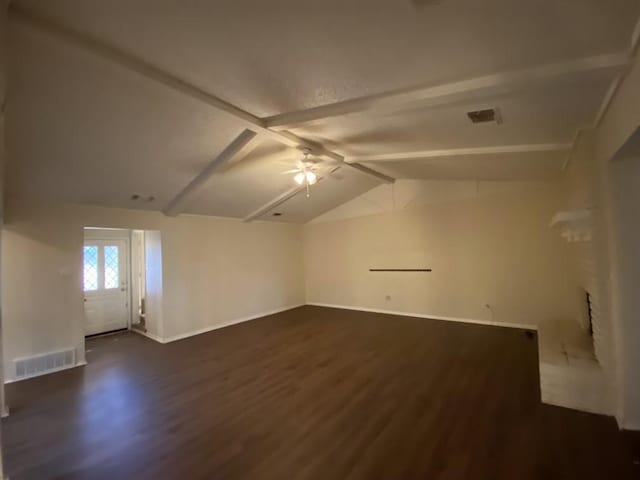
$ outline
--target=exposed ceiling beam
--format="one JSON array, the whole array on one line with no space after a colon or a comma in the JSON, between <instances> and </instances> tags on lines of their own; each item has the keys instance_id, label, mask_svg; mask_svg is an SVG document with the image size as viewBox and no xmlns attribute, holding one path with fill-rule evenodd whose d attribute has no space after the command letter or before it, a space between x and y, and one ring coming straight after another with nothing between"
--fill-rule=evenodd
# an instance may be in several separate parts
<instances>
[{"instance_id":1,"label":"exposed ceiling beam","mask_svg":"<svg viewBox=\"0 0 640 480\"><path fill-rule=\"evenodd\" d=\"M267 117L263 119L265 126L276 129L283 129L297 127L323 119L374 110L385 111L397 111L418 105L424 107L447 105L463 101L480 100L495 96L556 83L560 81L570 81L582 78L586 74L608 71L614 76L627 68L631 61L631 56L627 53L620 53L587 57L565 62L549 64L526 69L502 72L455 82L440 84L430 84L373 95L302 110Z\"/></svg>"},{"instance_id":2,"label":"exposed ceiling beam","mask_svg":"<svg viewBox=\"0 0 640 480\"><path fill-rule=\"evenodd\" d=\"M633 60L638 54L638 49L640 45L640 17L638 17L630 38L629 55L631 59L627 68L622 69L612 81L601 103L593 123L590 127L586 127L578 129L574 137L573 145L562 166L561 170L565 171L568 167L571 161L582 133L586 130L591 129L595 130L599 127L611 104L618 91L620 86L633 67Z\"/></svg>"},{"instance_id":3,"label":"exposed ceiling beam","mask_svg":"<svg viewBox=\"0 0 640 480\"><path fill-rule=\"evenodd\" d=\"M367 166L361 164L354 160L350 162L345 162L345 165L348 165L353 168L372 177L376 178L381 182L389 184L394 183L395 179L379 172Z\"/></svg>"},{"instance_id":4,"label":"exposed ceiling beam","mask_svg":"<svg viewBox=\"0 0 640 480\"><path fill-rule=\"evenodd\" d=\"M167 205L163 211L167 216L175 216L181 213L186 205L200 192L214 173L222 167L238 161L247 156L257 145L256 136L256 132L251 130L245 129L215 158L172 200Z\"/></svg>"},{"instance_id":5,"label":"exposed ceiling beam","mask_svg":"<svg viewBox=\"0 0 640 480\"><path fill-rule=\"evenodd\" d=\"M296 186L288 190L265 204L243 219L244 222L249 222L264 215L287 201L306 188L305 184L300 186L296 185ZM379 175L383 177L387 177L385 175L381 174L374 170L369 169L369 167L356 163L348 164L358 170L368 170L374 173L371 175ZM316 184L326 178L331 176L341 166L338 166L317 177Z\"/></svg>"},{"instance_id":6,"label":"exposed ceiling beam","mask_svg":"<svg viewBox=\"0 0 640 480\"><path fill-rule=\"evenodd\" d=\"M305 185L296 185L296 186L277 196L277 197L260 207L243 219L243 222L250 222L262 216L293 197L307 188ZM317 181L322 180L322 177L318 177Z\"/></svg>"},{"instance_id":7,"label":"exposed ceiling beam","mask_svg":"<svg viewBox=\"0 0 640 480\"><path fill-rule=\"evenodd\" d=\"M572 147L572 143L561 143L557 144L528 144L520 145L480 147L452 149L405 152L401 153L354 157L353 160L357 162L379 162L409 160L415 160L439 157L500 154L529 153L533 152L570 151Z\"/></svg>"},{"instance_id":8,"label":"exposed ceiling beam","mask_svg":"<svg viewBox=\"0 0 640 480\"><path fill-rule=\"evenodd\" d=\"M125 51L121 50L85 33L59 24L27 9L20 5L12 4L10 10L11 18L35 29L61 39L75 46L145 77L210 106L226 114L243 123L245 127L273 140L290 147L310 150L313 155L326 159L336 164L346 164L343 156L329 150L318 143L299 137L291 132L277 131L267 128L264 120L224 100L219 98L188 82L151 64L145 60ZM394 179L369 169L365 170L358 170L382 182L393 183Z\"/></svg>"},{"instance_id":9,"label":"exposed ceiling beam","mask_svg":"<svg viewBox=\"0 0 640 480\"><path fill-rule=\"evenodd\" d=\"M640 45L640 16L636 22L633 32L632 31L630 46L631 54L634 55L636 54L638 49Z\"/></svg>"}]
</instances>

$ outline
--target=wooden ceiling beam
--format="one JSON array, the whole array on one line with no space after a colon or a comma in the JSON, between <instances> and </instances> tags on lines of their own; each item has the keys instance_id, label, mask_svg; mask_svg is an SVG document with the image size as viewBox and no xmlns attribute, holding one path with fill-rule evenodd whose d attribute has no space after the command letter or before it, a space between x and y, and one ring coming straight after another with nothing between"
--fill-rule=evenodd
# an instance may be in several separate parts
<instances>
[{"instance_id":1,"label":"wooden ceiling beam","mask_svg":"<svg viewBox=\"0 0 640 480\"><path fill-rule=\"evenodd\" d=\"M572 143L557 143L552 144L539 144L507 145L452 149L418 151L354 157L352 161L359 162L384 162L410 160L416 160L441 157L454 157L459 156L513 154L522 153L549 152L566 152L570 151L572 147Z\"/></svg>"},{"instance_id":2,"label":"wooden ceiling beam","mask_svg":"<svg viewBox=\"0 0 640 480\"><path fill-rule=\"evenodd\" d=\"M175 216L181 213L191 200L195 198L204 188L216 171L223 167L239 161L246 157L259 143L256 139L256 132L251 130L245 129L215 158L174 198L169 202L163 211L168 216Z\"/></svg>"},{"instance_id":3,"label":"wooden ceiling beam","mask_svg":"<svg viewBox=\"0 0 640 480\"><path fill-rule=\"evenodd\" d=\"M351 166L345 162L343 156L329 150L320 144L300 137L290 132L273 130L267 127L264 120L234 105L199 88L180 78L157 67L145 60L125 51L107 44L99 39L66 26L61 25L50 19L35 13L18 4L12 4L10 8L10 18L28 26L62 40L83 50L88 51L103 59L165 86L171 89L214 108L243 123L246 128L254 131L263 137L268 138L287 146L302 149L308 149L312 154L335 164ZM394 179L370 169L353 167L355 169L379 181L387 183L393 183Z\"/></svg>"},{"instance_id":4,"label":"wooden ceiling beam","mask_svg":"<svg viewBox=\"0 0 640 480\"><path fill-rule=\"evenodd\" d=\"M242 222L250 222L264 215L306 189L306 185L296 185L263 205L244 218ZM318 176L317 182L323 179Z\"/></svg>"},{"instance_id":5,"label":"wooden ceiling beam","mask_svg":"<svg viewBox=\"0 0 640 480\"><path fill-rule=\"evenodd\" d=\"M438 84L424 84L409 88L344 101L312 108L285 113L263 118L266 127L274 129L284 129L296 127L334 117L373 111L391 112L419 106L424 108L454 104L467 101L481 101L491 97L548 86L552 86L560 82L574 81L582 78L586 75L607 72L613 77L628 68L632 60L631 54L626 52L586 57L564 62L549 64L518 70L507 71L454 82Z\"/></svg>"}]
</instances>

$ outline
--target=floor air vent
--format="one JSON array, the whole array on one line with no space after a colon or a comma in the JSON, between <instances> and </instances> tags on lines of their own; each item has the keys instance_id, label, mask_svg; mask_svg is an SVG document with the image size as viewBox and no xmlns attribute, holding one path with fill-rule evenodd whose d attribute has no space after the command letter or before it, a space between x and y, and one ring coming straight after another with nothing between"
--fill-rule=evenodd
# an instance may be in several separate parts
<instances>
[{"instance_id":1,"label":"floor air vent","mask_svg":"<svg viewBox=\"0 0 640 480\"><path fill-rule=\"evenodd\" d=\"M62 351L54 352L30 357L26 357L14 359L16 380L27 378L61 370L75 365L75 348Z\"/></svg>"}]
</instances>

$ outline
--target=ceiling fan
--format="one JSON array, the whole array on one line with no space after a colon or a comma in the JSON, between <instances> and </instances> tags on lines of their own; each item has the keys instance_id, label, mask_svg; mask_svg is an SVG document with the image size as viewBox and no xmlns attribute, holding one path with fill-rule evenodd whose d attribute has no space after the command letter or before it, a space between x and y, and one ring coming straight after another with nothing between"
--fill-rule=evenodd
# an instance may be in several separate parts
<instances>
[{"instance_id":1,"label":"ceiling fan","mask_svg":"<svg viewBox=\"0 0 640 480\"><path fill-rule=\"evenodd\" d=\"M310 187L324 178L329 177L339 181L344 178L338 172L342 166L328 164L319 159L312 157L310 149L302 149L303 157L295 162L296 168L284 171L282 174L295 174L293 180L299 185L305 187L307 197L310 197Z\"/></svg>"},{"instance_id":2,"label":"ceiling fan","mask_svg":"<svg viewBox=\"0 0 640 480\"><path fill-rule=\"evenodd\" d=\"M294 180L298 185L305 185L306 191L306 196L310 197L309 187L317 183L319 176L316 167L316 162L310 158L310 150L306 149L303 151L304 157L297 162L296 168L283 172L283 174L288 174L295 173Z\"/></svg>"}]
</instances>

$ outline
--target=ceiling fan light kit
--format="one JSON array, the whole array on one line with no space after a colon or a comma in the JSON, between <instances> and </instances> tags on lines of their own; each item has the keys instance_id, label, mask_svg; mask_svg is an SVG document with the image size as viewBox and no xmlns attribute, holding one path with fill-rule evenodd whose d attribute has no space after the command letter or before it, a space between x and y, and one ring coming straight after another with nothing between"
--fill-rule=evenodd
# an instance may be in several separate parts
<instances>
[{"instance_id":1,"label":"ceiling fan light kit","mask_svg":"<svg viewBox=\"0 0 640 480\"><path fill-rule=\"evenodd\" d=\"M297 172L294 177L294 181L299 185L304 185L306 188L306 196L309 197L309 186L314 185L318 179L317 174L313 170L313 164L308 158L310 153L309 150L304 150L304 158L300 162L299 167L293 172Z\"/></svg>"},{"instance_id":2,"label":"ceiling fan light kit","mask_svg":"<svg viewBox=\"0 0 640 480\"><path fill-rule=\"evenodd\" d=\"M309 170L305 170L300 172L296 174L294 178L295 182L301 185L306 182L309 185L314 185L317 181L317 175L313 171Z\"/></svg>"}]
</instances>

